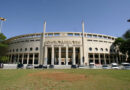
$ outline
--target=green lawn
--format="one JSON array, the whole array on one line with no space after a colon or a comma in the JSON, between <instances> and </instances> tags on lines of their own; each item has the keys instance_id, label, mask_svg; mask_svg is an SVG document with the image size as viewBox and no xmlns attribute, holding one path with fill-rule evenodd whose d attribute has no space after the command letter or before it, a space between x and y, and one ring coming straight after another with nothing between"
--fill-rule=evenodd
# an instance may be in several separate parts
<instances>
[{"instance_id":1,"label":"green lawn","mask_svg":"<svg viewBox=\"0 0 130 90\"><path fill-rule=\"evenodd\" d=\"M81 69L76 69L60 70L52 69L38 70L32 69L28 70L20 69L18 70L0 70L0 90L130 90L130 70L99 70Z\"/></svg>"}]
</instances>

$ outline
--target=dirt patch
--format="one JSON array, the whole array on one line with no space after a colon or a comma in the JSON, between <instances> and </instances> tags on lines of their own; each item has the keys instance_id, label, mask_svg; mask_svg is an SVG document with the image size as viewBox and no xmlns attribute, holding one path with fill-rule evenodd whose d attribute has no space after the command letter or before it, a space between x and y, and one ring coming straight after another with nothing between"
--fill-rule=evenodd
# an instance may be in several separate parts
<instances>
[{"instance_id":1,"label":"dirt patch","mask_svg":"<svg viewBox=\"0 0 130 90\"><path fill-rule=\"evenodd\" d=\"M77 74L72 74L61 72L39 72L35 73L29 74L30 77L41 77L43 79L50 79L60 81L71 81L69 82L77 81L86 80L87 79L85 75Z\"/></svg>"}]
</instances>

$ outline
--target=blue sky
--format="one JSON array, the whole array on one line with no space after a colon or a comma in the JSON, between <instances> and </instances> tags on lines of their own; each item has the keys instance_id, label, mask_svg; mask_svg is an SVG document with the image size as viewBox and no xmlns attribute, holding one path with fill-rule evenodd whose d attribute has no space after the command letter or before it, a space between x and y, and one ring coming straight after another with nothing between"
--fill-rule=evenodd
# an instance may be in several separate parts
<instances>
[{"instance_id":1,"label":"blue sky","mask_svg":"<svg viewBox=\"0 0 130 90\"><path fill-rule=\"evenodd\" d=\"M80 32L82 31L81 22L83 19L85 23L85 32L92 33L96 33L109 35L117 37L122 35L126 30L130 29L130 23L126 22L130 17L130 0L0 0L0 17L4 17L8 20L7 21L3 23L3 32L8 38L19 35L33 33L38 33L43 31L43 23L46 19L47 25L47 29L46 27L47 32Z\"/></svg>"}]
</instances>

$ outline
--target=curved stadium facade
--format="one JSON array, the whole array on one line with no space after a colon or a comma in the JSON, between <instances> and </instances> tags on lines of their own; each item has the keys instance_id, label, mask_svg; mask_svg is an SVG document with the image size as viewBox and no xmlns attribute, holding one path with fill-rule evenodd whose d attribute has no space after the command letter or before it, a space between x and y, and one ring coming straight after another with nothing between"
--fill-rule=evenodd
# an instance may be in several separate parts
<instances>
[{"instance_id":1,"label":"curved stadium facade","mask_svg":"<svg viewBox=\"0 0 130 90\"><path fill-rule=\"evenodd\" d=\"M46 65L59 66L67 66L76 65L83 66L88 65L92 62L96 64L96 65L109 64L113 62L117 62L117 63L125 61L125 56L121 54L118 56L117 57L116 51L113 47L112 45L116 38L111 36L99 34L87 33L84 32L84 23L82 25L82 30L83 32L50 32L46 33L44 29L44 32L42 33L38 33L22 35L10 38L7 41L9 45L9 50L8 54L10 62L13 63L19 62L23 64L43 65L48 66Z\"/></svg>"}]
</instances>

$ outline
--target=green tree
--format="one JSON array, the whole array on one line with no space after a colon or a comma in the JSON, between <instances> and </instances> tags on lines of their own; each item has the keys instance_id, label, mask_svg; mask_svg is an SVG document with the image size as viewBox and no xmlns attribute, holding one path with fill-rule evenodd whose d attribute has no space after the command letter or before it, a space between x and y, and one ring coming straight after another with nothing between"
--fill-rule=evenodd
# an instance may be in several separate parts
<instances>
[{"instance_id":1,"label":"green tree","mask_svg":"<svg viewBox=\"0 0 130 90\"><path fill-rule=\"evenodd\" d=\"M7 53L8 47L9 46L5 43L6 37L3 33L0 33L0 62L6 61L7 58L5 59Z\"/></svg>"},{"instance_id":2,"label":"green tree","mask_svg":"<svg viewBox=\"0 0 130 90\"><path fill-rule=\"evenodd\" d=\"M116 39L114 43L114 45L118 52L120 52L124 54L127 54L128 56L127 60L130 62L130 30L128 30L128 32L127 30L123 36Z\"/></svg>"}]
</instances>

